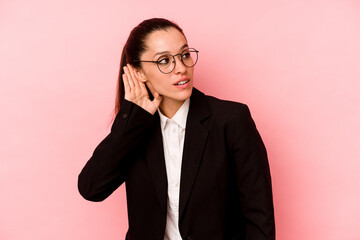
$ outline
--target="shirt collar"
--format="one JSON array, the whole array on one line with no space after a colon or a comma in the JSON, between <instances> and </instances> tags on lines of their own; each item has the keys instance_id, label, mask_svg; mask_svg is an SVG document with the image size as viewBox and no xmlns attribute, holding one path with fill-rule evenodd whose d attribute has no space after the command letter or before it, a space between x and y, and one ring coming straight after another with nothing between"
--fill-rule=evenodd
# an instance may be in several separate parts
<instances>
[{"instance_id":1,"label":"shirt collar","mask_svg":"<svg viewBox=\"0 0 360 240\"><path fill-rule=\"evenodd\" d=\"M187 98L182 105L171 119L172 120L178 124L182 129L185 129L186 127L186 122L189 109L190 102L190 98ZM167 121L170 120L170 119L161 113L160 109L158 109L158 112L160 117L161 127L163 131L164 129Z\"/></svg>"}]
</instances>

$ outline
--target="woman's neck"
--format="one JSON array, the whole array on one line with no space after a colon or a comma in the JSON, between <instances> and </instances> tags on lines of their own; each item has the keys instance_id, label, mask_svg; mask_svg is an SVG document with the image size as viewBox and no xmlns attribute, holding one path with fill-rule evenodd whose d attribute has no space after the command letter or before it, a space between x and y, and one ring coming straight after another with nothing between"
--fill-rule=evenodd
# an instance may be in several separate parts
<instances>
[{"instance_id":1,"label":"woman's neck","mask_svg":"<svg viewBox=\"0 0 360 240\"><path fill-rule=\"evenodd\" d=\"M172 99L164 98L163 99L160 104L160 107L161 113L170 119L173 117L182 105L184 102L184 100L180 101Z\"/></svg>"}]
</instances>

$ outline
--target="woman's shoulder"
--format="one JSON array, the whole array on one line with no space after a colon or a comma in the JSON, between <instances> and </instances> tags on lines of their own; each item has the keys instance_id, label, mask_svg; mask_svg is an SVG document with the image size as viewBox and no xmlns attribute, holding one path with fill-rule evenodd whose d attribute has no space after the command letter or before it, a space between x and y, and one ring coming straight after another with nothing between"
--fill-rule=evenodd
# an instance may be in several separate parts
<instances>
[{"instance_id":1,"label":"woman's shoulder","mask_svg":"<svg viewBox=\"0 0 360 240\"><path fill-rule=\"evenodd\" d=\"M210 114L214 117L226 119L233 119L237 117L246 115L250 114L248 106L244 103L231 100L222 99L214 96L205 94L200 91L194 88L195 92L194 93L199 95L201 99L202 98L206 100L205 101L209 110Z\"/></svg>"},{"instance_id":2,"label":"woman's shoulder","mask_svg":"<svg viewBox=\"0 0 360 240\"><path fill-rule=\"evenodd\" d=\"M246 104L244 103L231 100L222 99L211 95L205 95L206 98L210 106L217 108L221 107L226 109L229 108L231 109L236 108L242 108L246 106Z\"/></svg>"}]
</instances>

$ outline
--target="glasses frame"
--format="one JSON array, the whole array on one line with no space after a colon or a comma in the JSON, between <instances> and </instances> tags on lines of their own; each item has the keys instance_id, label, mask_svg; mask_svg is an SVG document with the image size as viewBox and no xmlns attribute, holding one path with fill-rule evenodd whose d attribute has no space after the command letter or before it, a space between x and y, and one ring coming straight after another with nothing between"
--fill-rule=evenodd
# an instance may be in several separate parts
<instances>
[{"instance_id":1,"label":"glasses frame","mask_svg":"<svg viewBox=\"0 0 360 240\"><path fill-rule=\"evenodd\" d=\"M176 66L176 62L175 57L179 55L180 55L180 60L183 64L185 67L190 68L194 67L196 64L198 60L198 53L199 51L194 48L187 48L180 53L173 55L168 54L173 58L173 62L174 64L173 69L169 72L164 72L160 69L159 65L160 61L159 58L157 61L141 60L134 60L134 62L145 62L156 63L158 68L161 73L165 74L169 74L174 71L174 70ZM190 66L190 67L185 64L183 60L183 53L186 51L195 52L197 57L196 60L192 66ZM160 58L163 56L159 57Z\"/></svg>"}]
</instances>

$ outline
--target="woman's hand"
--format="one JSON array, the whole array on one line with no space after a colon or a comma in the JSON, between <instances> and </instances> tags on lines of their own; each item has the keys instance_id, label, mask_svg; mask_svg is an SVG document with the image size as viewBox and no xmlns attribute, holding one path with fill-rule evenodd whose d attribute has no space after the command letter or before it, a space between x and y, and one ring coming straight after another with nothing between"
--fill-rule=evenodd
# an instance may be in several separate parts
<instances>
[{"instance_id":1,"label":"woman's hand","mask_svg":"<svg viewBox=\"0 0 360 240\"><path fill-rule=\"evenodd\" d=\"M124 98L129 101L133 102L145 110L152 114L156 112L159 107L162 98L153 88L150 82L148 80L146 83L154 98L153 100L150 100L149 95L144 82L140 81L137 77L134 69L132 65L127 64L124 68L123 80L125 89L125 94Z\"/></svg>"}]
</instances>

